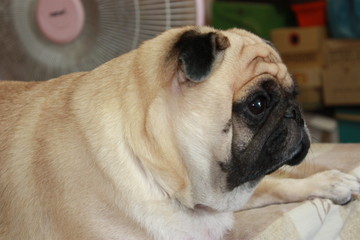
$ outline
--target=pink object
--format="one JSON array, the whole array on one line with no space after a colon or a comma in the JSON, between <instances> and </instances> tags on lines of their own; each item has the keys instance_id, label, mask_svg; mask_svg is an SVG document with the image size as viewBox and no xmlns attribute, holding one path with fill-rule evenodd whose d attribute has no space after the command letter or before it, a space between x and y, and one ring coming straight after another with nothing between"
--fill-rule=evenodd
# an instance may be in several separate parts
<instances>
[{"instance_id":1,"label":"pink object","mask_svg":"<svg viewBox=\"0 0 360 240\"><path fill-rule=\"evenodd\" d=\"M84 25L85 15L84 11L83 6L80 0L39 0L37 6L37 11L36 16L38 25L42 33L51 41L58 44L66 44L71 42L75 40L80 34L82 30Z\"/></svg>"},{"instance_id":2,"label":"pink object","mask_svg":"<svg viewBox=\"0 0 360 240\"><path fill-rule=\"evenodd\" d=\"M200 26L204 25L205 23L205 11L204 0L196 0L196 10L197 14L196 19L196 24Z\"/></svg>"}]
</instances>

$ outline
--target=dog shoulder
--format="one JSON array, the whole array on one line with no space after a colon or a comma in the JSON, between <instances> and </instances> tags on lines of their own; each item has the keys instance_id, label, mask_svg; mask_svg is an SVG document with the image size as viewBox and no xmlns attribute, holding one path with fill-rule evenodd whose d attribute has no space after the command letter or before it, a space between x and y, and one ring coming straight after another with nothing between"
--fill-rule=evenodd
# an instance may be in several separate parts
<instances>
[{"instance_id":1,"label":"dog shoulder","mask_svg":"<svg viewBox=\"0 0 360 240\"><path fill-rule=\"evenodd\" d=\"M25 91L28 91L38 84L38 82L30 82L12 81L0 81L0 103L2 103L6 100L10 100L15 98L20 94Z\"/></svg>"}]
</instances>

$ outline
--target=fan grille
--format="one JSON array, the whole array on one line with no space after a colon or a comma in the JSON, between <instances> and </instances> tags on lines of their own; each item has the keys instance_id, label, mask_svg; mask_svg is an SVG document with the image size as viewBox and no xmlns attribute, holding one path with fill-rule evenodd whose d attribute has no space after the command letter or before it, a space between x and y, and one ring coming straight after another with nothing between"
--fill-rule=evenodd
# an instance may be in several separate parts
<instances>
[{"instance_id":1,"label":"fan grille","mask_svg":"<svg viewBox=\"0 0 360 240\"><path fill-rule=\"evenodd\" d=\"M67 44L57 44L47 39L42 33L38 27L35 14L37 6L37 0L1 0L0 5L0 20L2 24L0 31L0 74L3 79L10 79L30 81L36 81L45 80L75 71L88 71L109 60L135 48L142 42L153 37L170 28L199 23L199 4L193 0L103 0L82 0L85 16L84 26L80 35L75 41Z\"/></svg>"}]
</instances>

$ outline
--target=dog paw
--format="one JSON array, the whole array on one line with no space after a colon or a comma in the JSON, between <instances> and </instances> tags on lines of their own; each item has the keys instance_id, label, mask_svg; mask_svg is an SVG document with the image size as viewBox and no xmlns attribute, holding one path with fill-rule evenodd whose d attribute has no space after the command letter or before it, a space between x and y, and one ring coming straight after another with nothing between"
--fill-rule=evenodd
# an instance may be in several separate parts
<instances>
[{"instance_id":1,"label":"dog paw","mask_svg":"<svg viewBox=\"0 0 360 240\"><path fill-rule=\"evenodd\" d=\"M329 171L320 172L309 177L309 181L310 186L309 186L312 191L310 194L310 198L317 197L322 198L326 198L332 200L336 204L345 204L351 200L352 196L360 193L360 186L359 179L353 175L347 174L337 170L327 170Z\"/></svg>"}]
</instances>

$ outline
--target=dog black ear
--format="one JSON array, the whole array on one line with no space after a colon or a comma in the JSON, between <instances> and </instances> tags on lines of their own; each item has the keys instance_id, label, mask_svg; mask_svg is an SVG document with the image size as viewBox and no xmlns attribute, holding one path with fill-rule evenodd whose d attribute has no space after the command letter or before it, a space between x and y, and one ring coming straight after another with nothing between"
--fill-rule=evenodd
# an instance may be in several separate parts
<instances>
[{"instance_id":1,"label":"dog black ear","mask_svg":"<svg viewBox=\"0 0 360 240\"><path fill-rule=\"evenodd\" d=\"M224 50L230 46L230 43L227 37L220 33L215 32L205 33L200 33L194 30L190 30L182 34L175 46L178 51L179 62L182 69L187 79L194 82L200 82L206 79L210 73L212 69L217 55L220 51Z\"/></svg>"}]
</instances>

